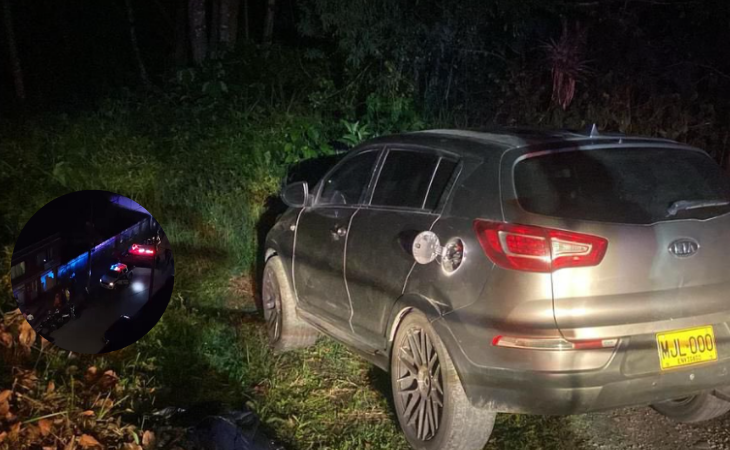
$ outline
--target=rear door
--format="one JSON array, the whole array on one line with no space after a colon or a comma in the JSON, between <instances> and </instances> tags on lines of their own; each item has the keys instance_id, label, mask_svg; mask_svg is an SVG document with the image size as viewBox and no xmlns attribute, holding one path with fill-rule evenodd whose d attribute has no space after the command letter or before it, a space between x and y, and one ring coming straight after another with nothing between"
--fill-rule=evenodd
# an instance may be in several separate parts
<instances>
[{"instance_id":1,"label":"rear door","mask_svg":"<svg viewBox=\"0 0 730 450\"><path fill-rule=\"evenodd\" d=\"M519 207L512 210L521 222L600 237L608 241L605 255L599 264L586 267L563 267L552 272L555 321L565 338L571 340L611 338L726 323L730 312L730 264L727 259L730 246L730 206L707 206L671 212L671 205L681 205L681 201L730 201L730 184L727 177L706 153L690 149L650 147L624 145L611 148L594 146L584 150L546 153L521 157L514 166L514 189L517 193ZM561 248L552 243L553 262Z\"/></svg>"},{"instance_id":2,"label":"rear door","mask_svg":"<svg viewBox=\"0 0 730 450\"><path fill-rule=\"evenodd\" d=\"M414 264L411 249L413 240L418 233L430 229L438 217L437 213L442 195L453 174L457 163L455 158L429 149L405 149L396 147L388 150L373 189L371 202L357 213L350 229L346 255L346 280L352 303L351 327L356 334L375 345L382 339L392 305L402 295L405 281Z\"/></svg>"},{"instance_id":3,"label":"rear door","mask_svg":"<svg viewBox=\"0 0 730 450\"><path fill-rule=\"evenodd\" d=\"M296 228L293 267L294 288L301 306L306 309L338 323L349 321L351 311L344 278L344 251L348 236L351 221L356 214L361 205L370 182L380 152L379 149L368 149L349 156L336 166L332 170L323 180L312 206L305 208L300 214Z\"/></svg>"}]
</instances>

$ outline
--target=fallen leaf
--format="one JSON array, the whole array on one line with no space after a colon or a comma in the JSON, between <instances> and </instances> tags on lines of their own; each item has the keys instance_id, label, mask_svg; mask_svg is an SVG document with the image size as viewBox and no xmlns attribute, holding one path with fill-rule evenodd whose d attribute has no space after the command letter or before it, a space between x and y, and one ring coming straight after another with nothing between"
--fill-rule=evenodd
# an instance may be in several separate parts
<instances>
[{"instance_id":1,"label":"fallen leaf","mask_svg":"<svg viewBox=\"0 0 730 450\"><path fill-rule=\"evenodd\" d=\"M0 332L0 344L7 348L11 348L13 341L13 339L11 334L7 332Z\"/></svg>"},{"instance_id":2,"label":"fallen leaf","mask_svg":"<svg viewBox=\"0 0 730 450\"><path fill-rule=\"evenodd\" d=\"M125 443L122 449L123 450L143 450L141 446L135 443Z\"/></svg>"},{"instance_id":3,"label":"fallen leaf","mask_svg":"<svg viewBox=\"0 0 730 450\"><path fill-rule=\"evenodd\" d=\"M3 318L6 326L10 326L14 323L20 320L24 320L22 313L19 308L15 310L5 314Z\"/></svg>"},{"instance_id":4,"label":"fallen leaf","mask_svg":"<svg viewBox=\"0 0 730 450\"><path fill-rule=\"evenodd\" d=\"M20 422L17 422L10 427L9 439L12 441L13 440L17 440L19 436L20 432L21 424Z\"/></svg>"},{"instance_id":5,"label":"fallen leaf","mask_svg":"<svg viewBox=\"0 0 730 450\"><path fill-rule=\"evenodd\" d=\"M39 427L31 424L26 426L23 434L24 440L26 440L30 442L33 442L37 440L41 434Z\"/></svg>"},{"instance_id":6,"label":"fallen leaf","mask_svg":"<svg viewBox=\"0 0 730 450\"><path fill-rule=\"evenodd\" d=\"M38 422L38 425L41 435L45 437L46 436L51 433L51 423L52 422L47 419L43 419Z\"/></svg>"},{"instance_id":7,"label":"fallen leaf","mask_svg":"<svg viewBox=\"0 0 730 450\"><path fill-rule=\"evenodd\" d=\"M15 376L16 380L19 384L25 388L30 390L35 388L38 380L38 378L34 370L17 370Z\"/></svg>"},{"instance_id":8,"label":"fallen leaf","mask_svg":"<svg viewBox=\"0 0 730 450\"><path fill-rule=\"evenodd\" d=\"M103 389L108 389L113 387L117 383L119 379L115 372L111 370L107 370L103 375L100 381L100 384Z\"/></svg>"},{"instance_id":9,"label":"fallen leaf","mask_svg":"<svg viewBox=\"0 0 730 450\"><path fill-rule=\"evenodd\" d=\"M94 411L90 410L88 410L81 413L79 414L82 416L87 416L85 417L93 416L95 415Z\"/></svg>"},{"instance_id":10,"label":"fallen leaf","mask_svg":"<svg viewBox=\"0 0 730 450\"><path fill-rule=\"evenodd\" d=\"M93 381L97 378L98 370L95 366L92 366L87 369L85 376L85 378L87 382L91 382Z\"/></svg>"},{"instance_id":11,"label":"fallen leaf","mask_svg":"<svg viewBox=\"0 0 730 450\"><path fill-rule=\"evenodd\" d=\"M100 443L93 437L89 435L85 434L83 434L79 439L78 444L84 449L98 447L102 447Z\"/></svg>"},{"instance_id":12,"label":"fallen leaf","mask_svg":"<svg viewBox=\"0 0 730 450\"><path fill-rule=\"evenodd\" d=\"M19 342L21 346L26 352L30 352L31 347L36 339L36 332L28 322L24 321L21 325L20 329L19 338Z\"/></svg>"},{"instance_id":13,"label":"fallen leaf","mask_svg":"<svg viewBox=\"0 0 730 450\"><path fill-rule=\"evenodd\" d=\"M12 392L11 390L5 390L0 392L0 402L4 401L9 400L10 396L11 396Z\"/></svg>"},{"instance_id":14,"label":"fallen leaf","mask_svg":"<svg viewBox=\"0 0 730 450\"><path fill-rule=\"evenodd\" d=\"M53 381L49 381L46 392L48 394L52 394L55 390L55 384Z\"/></svg>"},{"instance_id":15,"label":"fallen leaf","mask_svg":"<svg viewBox=\"0 0 730 450\"><path fill-rule=\"evenodd\" d=\"M0 434L0 443L2 443L5 439L7 436L7 432L3 432L1 433Z\"/></svg>"},{"instance_id":16,"label":"fallen leaf","mask_svg":"<svg viewBox=\"0 0 730 450\"><path fill-rule=\"evenodd\" d=\"M56 450L58 449L54 446L45 446L41 448L44 450Z\"/></svg>"},{"instance_id":17,"label":"fallen leaf","mask_svg":"<svg viewBox=\"0 0 730 450\"><path fill-rule=\"evenodd\" d=\"M114 406L114 402L110 399L106 398L101 398L97 400L96 400L92 406L95 407L101 408L110 409Z\"/></svg>"},{"instance_id":18,"label":"fallen leaf","mask_svg":"<svg viewBox=\"0 0 730 450\"><path fill-rule=\"evenodd\" d=\"M9 413L10 407L9 402L6 400L2 400L4 401L0 401L0 417L3 417Z\"/></svg>"},{"instance_id":19,"label":"fallen leaf","mask_svg":"<svg viewBox=\"0 0 730 450\"><path fill-rule=\"evenodd\" d=\"M152 431L146 430L148 431L144 431L142 438L142 445L145 449L149 449L154 448L155 444L155 435Z\"/></svg>"}]
</instances>

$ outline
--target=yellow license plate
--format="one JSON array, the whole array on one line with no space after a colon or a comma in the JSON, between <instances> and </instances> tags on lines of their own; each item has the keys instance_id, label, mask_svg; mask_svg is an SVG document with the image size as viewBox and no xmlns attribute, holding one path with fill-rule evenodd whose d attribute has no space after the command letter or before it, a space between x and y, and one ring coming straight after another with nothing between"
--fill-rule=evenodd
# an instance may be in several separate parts
<instances>
[{"instance_id":1,"label":"yellow license plate","mask_svg":"<svg viewBox=\"0 0 730 450\"><path fill-rule=\"evenodd\" d=\"M661 369L664 370L703 363L717 360L717 350L713 326L704 326L697 328L659 333L656 336L658 347Z\"/></svg>"}]
</instances>

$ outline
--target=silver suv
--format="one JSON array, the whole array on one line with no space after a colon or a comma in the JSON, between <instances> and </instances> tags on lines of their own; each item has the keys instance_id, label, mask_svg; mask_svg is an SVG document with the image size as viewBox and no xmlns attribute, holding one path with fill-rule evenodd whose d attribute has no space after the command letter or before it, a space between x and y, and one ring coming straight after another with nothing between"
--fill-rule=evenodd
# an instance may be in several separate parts
<instances>
[{"instance_id":1,"label":"silver suv","mask_svg":"<svg viewBox=\"0 0 730 450\"><path fill-rule=\"evenodd\" d=\"M680 422L697 422L714 418L730 410L730 179L705 152L673 141L625 136L515 130L492 132L438 130L378 138L353 149L314 186L292 183L282 193L289 208L267 236L262 296L271 344L279 351L312 345L319 331L335 338L391 374L395 409L405 436L415 449L481 449L490 436L496 413L571 414L650 404L659 412Z\"/></svg>"}]
</instances>

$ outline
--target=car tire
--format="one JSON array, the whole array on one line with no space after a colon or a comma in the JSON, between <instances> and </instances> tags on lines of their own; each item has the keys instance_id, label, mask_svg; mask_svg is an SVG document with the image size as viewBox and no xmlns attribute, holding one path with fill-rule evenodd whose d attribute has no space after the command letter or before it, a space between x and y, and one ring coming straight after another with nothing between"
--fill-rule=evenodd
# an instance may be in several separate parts
<instances>
[{"instance_id":1,"label":"car tire","mask_svg":"<svg viewBox=\"0 0 730 450\"><path fill-rule=\"evenodd\" d=\"M390 368L390 374L396 415L406 438L413 449L420 450L482 450L490 437L496 417L495 412L473 406L467 397L447 349L425 316L419 312L410 312L403 320L399 326L394 340Z\"/></svg>"},{"instance_id":2,"label":"car tire","mask_svg":"<svg viewBox=\"0 0 730 450\"><path fill-rule=\"evenodd\" d=\"M717 397L710 392L704 392L699 394L681 399L662 402L652 405L652 408L661 414L675 421L683 423L695 423L707 421L718 417L730 411L730 402Z\"/></svg>"},{"instance_id":3,"label":"car tire","mask_svg":"<svg viewBox=\"0 0 730 450\"><path fill-rule=\"evenodd\" d=\"M262 301L264 314L270 346L277 352L283 352L313 346L319 334L314 328L298 317L296 309L296 299L284 266L280 257L274 256L267 261L264 270L262 285Z\"/></svg>"}]
</instances>

